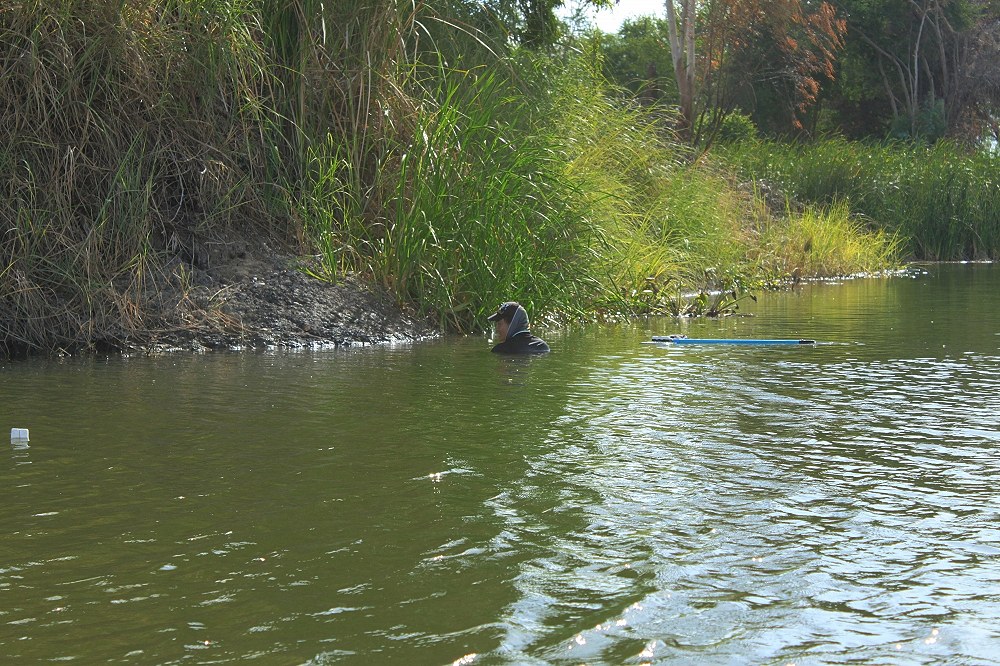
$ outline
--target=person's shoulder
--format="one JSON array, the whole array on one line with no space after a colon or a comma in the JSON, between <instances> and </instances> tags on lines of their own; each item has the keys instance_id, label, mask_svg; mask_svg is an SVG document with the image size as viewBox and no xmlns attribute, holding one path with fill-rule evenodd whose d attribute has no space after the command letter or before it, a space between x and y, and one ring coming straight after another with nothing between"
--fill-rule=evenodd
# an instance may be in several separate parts
<instances>
[{"instance_id":1,"label":"person's shoulder","mask_svg":"<svg viewBox=\"0 0 1000 666\"><path fill-rule=\"evenodd\" d=\"M551 351L549 345L542 339L532 335L528 342L528 346L532 353L546 353Z\"/></svg>"},{"instance_id":2,"label":"person's shoulder","mask_svg":"<svg viewBox=\"0 0 1000 666\"><path fill-rule=\"evenodd\" d=\"M492 349L493 353L510 354L533 354L546 353L551 351L547 343L543 340L531 334L523 334L495 345Z\"/></svg>"}]
</instances>

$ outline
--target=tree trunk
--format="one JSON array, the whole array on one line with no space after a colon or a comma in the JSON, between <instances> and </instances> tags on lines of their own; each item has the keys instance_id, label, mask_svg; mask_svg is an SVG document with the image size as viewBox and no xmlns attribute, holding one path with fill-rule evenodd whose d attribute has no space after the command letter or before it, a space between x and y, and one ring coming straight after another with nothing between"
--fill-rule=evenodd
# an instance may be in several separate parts
<instances>
[{"instance_id":1,"label":"tree trunk","mask_svg":"<svg viewBox=\"0 0 1000 666\"><path fill-rule=\"evenodd\" d=\"M683 136L688 139L692 137L695 118L694 102L695 88L695 0L679 0L682 4L679 26L675 0L665 0L668 19L668 33L675 79L678 87L682 125L680 129Z\"/></svg>"}]
</instances>

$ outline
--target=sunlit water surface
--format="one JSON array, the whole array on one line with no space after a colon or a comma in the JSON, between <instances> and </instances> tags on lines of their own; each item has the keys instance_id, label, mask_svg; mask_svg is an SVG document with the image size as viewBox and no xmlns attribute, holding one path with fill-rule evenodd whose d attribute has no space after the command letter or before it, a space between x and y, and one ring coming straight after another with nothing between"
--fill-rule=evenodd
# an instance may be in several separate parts
<instances>
[{"instance_id":1,"label":"sunlit water surface","mask_svg":"<svg viewBox=\"0 0 1000 666\"><path fill-rule=\"evenodd\" d=\"M556 351L544 358L502 359L490 354L484 338L449 339L411 346L308 353L220 354L14 362L1 365L0 426L30 428L29 445L12 444L0 467L0 660L100 663L523 664L1000 663L1000 269L981 266L932 266L906 277L810 286L761 299L750 317L680 324L670 319L544 333ZM645 344L651 335L674 332L701 337L809 337L824 342L813 348L675 347Z\"/></svg>"}]
</instances>

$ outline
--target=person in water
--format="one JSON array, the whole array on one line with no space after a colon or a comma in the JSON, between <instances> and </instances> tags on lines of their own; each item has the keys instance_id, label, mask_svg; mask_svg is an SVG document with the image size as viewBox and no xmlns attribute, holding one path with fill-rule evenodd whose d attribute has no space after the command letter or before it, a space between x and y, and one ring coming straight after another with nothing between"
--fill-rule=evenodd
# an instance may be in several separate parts
<instances>
[{"instance_id":1,"label":"person in water","mask_svg":"<svg viewBox=\"0 0 1000 666\"><path fill-rule=\"evenodd\" d=\"M526 354L545 353L550 351L549 346L542 340L531 333L528 328L529 323L527 314L524 308L517 302L507 302L500 305L497 311L487 319L494 323L498 343L492 348L492 352L506 354Z\"/></svg>"}]
</instances>

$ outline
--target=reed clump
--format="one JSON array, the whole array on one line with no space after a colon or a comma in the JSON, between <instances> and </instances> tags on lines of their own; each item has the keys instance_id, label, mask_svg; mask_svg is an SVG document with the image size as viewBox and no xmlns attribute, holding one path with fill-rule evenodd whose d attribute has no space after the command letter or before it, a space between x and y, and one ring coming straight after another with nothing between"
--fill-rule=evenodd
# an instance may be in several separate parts
<instances>
[{"instance_id":1,"label":"reed clump","mask_svg":"<svg viewBox=\"0 0 1000 666\"><path fill-rule=\"evenodd\" d=\"M788 210L785 215L776 217L771 212L763 212L756 226L761 238L753 246L754 258L764 275L787 276L792 278L842 276L877 273L897 266L901 255L901 243L899 237L878 229L873 229L861 218L852 212L849 205L843 200L828 206L811 205L797 211Z\"/></svg>"},{"instance_id":2,"label":"reed clump","mask_svg":"<svg viewBox=\"0 0 1000 666\"><path fill-rule=\"evenodd\" d=\"M862 215L875 227L900 238L906 255L914 259L933 260L994 259L1000 256L1000 155L983 150L973 151L959 145L943 141L930 146L911 144L864 144L836 138L805 144L791 144L761 141L747 142L725 149L725 158L746 178L771 183L795 201L824 205L845 202L853 213Z\"/></svg>"},{"instance_id":3,"label":"reed clump","mask_svg":"<svg viewBox=\"0 0 1000 666\"><path fill-rule=\"evenodd\" d=\"M377 214L358 201L351 183L361 178L348 150L340 148L331 134L322 150L311 150L307 191L325 190L342 201L342 216L311 215L310 234L322 242L328 274L359 270L378 278L402 300L416 303L424 313L436 319L444 330L468 331L482 325L485 312L515 294L538 311L583 311L587 273L579 265L579 257L590 242L590 225L574 208L575 188L567 177L549 136L518 127L512 118L530 124L531 114L500 71L482 69L469 72L440 72L440 89L415 109L412 131L378 164L372 178L380 204Z\"/></svg>"},{"instance_id":4,"label":"reed clump","mask_svg":"<svg viewBox=\"0 0 1000 666\"><path fill-rule=\"evenodd\" d=\"M0 84L0 215L5 233L0 244L0 343L9 349L57 349L120 341L154 324L156 315L173 304L162 301L162 288L169 280L168 257L180 257L188 263L209 262L214 246L250 229L277 229L261 183L268 182L276 114L264 102L274 87L259 40L260 26L247 16L221 12L210 3L89 2L68 0L25 0L0 6L0 62L6 63Z\"/></svg>"}]
</instances>

